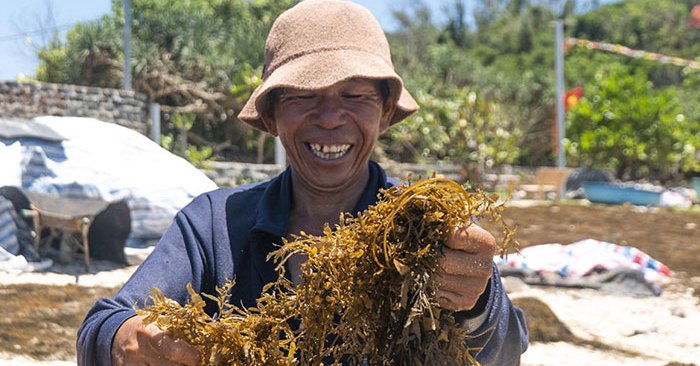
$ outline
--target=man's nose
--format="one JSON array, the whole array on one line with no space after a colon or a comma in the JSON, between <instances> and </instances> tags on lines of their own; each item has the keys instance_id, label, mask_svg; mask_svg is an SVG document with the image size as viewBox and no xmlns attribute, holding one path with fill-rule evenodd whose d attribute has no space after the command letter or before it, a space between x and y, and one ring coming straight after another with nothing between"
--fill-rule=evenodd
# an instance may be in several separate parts
<instances>
[{"instance_id":1,"label":"man's nose","mask_svg":"<svg viewBox=\"0 0 700 366\"><path fill-rule=\"evenodd\" d=\"M327 129L335 129L345 124L347 120L347 114L342 105L341 101L338 97L324 96L318 106L317 114L318 113L317 123L320 126Z\"/></svg>"}]
</instances>

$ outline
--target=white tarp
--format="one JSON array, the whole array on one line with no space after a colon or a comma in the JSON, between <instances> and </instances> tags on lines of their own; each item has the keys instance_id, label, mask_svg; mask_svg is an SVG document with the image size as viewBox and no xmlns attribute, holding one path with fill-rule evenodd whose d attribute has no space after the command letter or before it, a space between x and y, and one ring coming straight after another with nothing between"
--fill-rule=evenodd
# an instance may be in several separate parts
<instances>
[{"instance_id":1,"label":"white tarp","mask_svg":"<svg viewBox=\"0 0 700 366\"><path fill-rule=\"evenodd\" d=\"M585 239L570 244L550 243L531 246L522 249L516 254L509 255L505 258L494 257L495 262L504 274L516 275L524 278L526 282L541 285L582 285L586 283L596 286L598 281L612 281L611 277L595 276L606 272L617 273L622 270L637 271L640 276L621 278L624 283L618 283L615 290L624 290L629 293L644 294L645 290L640 290L638 285L640 281L652 294L659 295L661 291L661 287L669 282L671 274L671 269L636 247L618 245L613 243L591 239ZM547 273L554 275L556 280L552 281L552 277L546 277Z\"/></svg>"},{"instance_id":2,"label":"white tarp","mask_svg":"<svg viewBox=\"0 0 700 366\"><path fill-rule=\"evenodd\" d=\"M132 228L126 246L141 247L152 245L163 233L178 210L199 194L217 188L215 183L185 160L169 152L139 133L124 127L90 118L66 117L47 117L37 117L31 121L48 128L62 137L62 141L53 141L32 137L0 136L0 163L2 185L14 185L27 191L71 198L93 198L111 202L125 200L131 210Z\"/></svg>"}]
</instances>

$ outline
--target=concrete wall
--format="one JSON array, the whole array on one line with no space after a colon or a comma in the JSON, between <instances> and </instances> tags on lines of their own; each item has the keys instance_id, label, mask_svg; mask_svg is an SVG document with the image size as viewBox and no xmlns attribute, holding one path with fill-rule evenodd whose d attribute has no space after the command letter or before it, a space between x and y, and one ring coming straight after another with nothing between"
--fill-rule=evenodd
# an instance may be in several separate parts
<instances>
[{"instance_id":1,"label":"concrete wall","mask_svg":"<svg viewBox=\"0 0 700 366\"><path fill-rule=\"evenodd\" d=\"M0 81L0 116L10 118L31 118L44 115L90 117L124 126L146 134L148 129L148 103L145 96L131 91L62 84L56 84L33 82L24 83Z\"/></svg>"}]
</instances>

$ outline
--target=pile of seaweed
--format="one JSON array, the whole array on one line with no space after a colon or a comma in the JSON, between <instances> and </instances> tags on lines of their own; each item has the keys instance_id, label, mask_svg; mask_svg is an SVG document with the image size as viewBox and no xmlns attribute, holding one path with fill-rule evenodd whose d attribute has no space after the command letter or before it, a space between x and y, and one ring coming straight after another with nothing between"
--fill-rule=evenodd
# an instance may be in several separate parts
<instances>
[{"instance_id":1,"label":"pile of seaweed","mask_svg":"<svg viewBox=\"0 0 700 366\"><path fill-rule=\"evenodd\" d=\"M436 297L437 285L432 274L439 270L439 257L447 239L458 226L471 225L475 219L485 217L502 225L505 235L498 249L503 256L513 244L513 230L504 223L501 214L505 207L497 195L490 195L481 191L469 192L455 181L435 177L383 190L378 203L356 216L342 215L334 229L327 225L320 237L301 232L269 256L278 262L279 280L267 285L255 308L243 309L227 302L228 294L236 283L232 280L218 290L218 295L198 294L188 285L191 300L183 306L165 296L157 289L153 289L146 307L138 311L147 323L154 323L174 338L184 340L198 348L202 355L201 365L316 365L328 363L358 365L477 365L470 352L469 341L465 329L456 323L453 312L439 307ZM297 253L309 258L301 267L302 282L294 287L284 275L286 261ZM201 296L217 301L219 310L214 318L204 312L205 302Z\"/></svg>"}]
</instances>

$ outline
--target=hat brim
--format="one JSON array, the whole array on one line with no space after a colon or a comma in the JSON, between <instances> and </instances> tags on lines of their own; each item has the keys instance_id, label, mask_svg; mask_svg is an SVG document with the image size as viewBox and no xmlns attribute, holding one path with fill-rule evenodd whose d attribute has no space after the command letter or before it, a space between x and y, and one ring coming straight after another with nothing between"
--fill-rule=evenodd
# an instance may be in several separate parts
<instances>
[{"instance_id":1,"label":"hat brim","mask_svg":"<svg viewBox=\"0 0 700 366\"><path fill-rule=\"evenodd\" d=\"M330 50L303 55L287 62L271 72L269 76L255 89L239 114L238 118L256 128L268 132L262 120L262 111L267 94L274 89L278 88L319 89L325 88L342 81L355 78L382 79L388 80L390 84L390 96L396 103L397 108L391 122L392 125L404 119L419 109L418 104L405 88L401 79L387 62L373 54L357 50L341 49L343 50Z\"/></svg>"}]
</instances>

